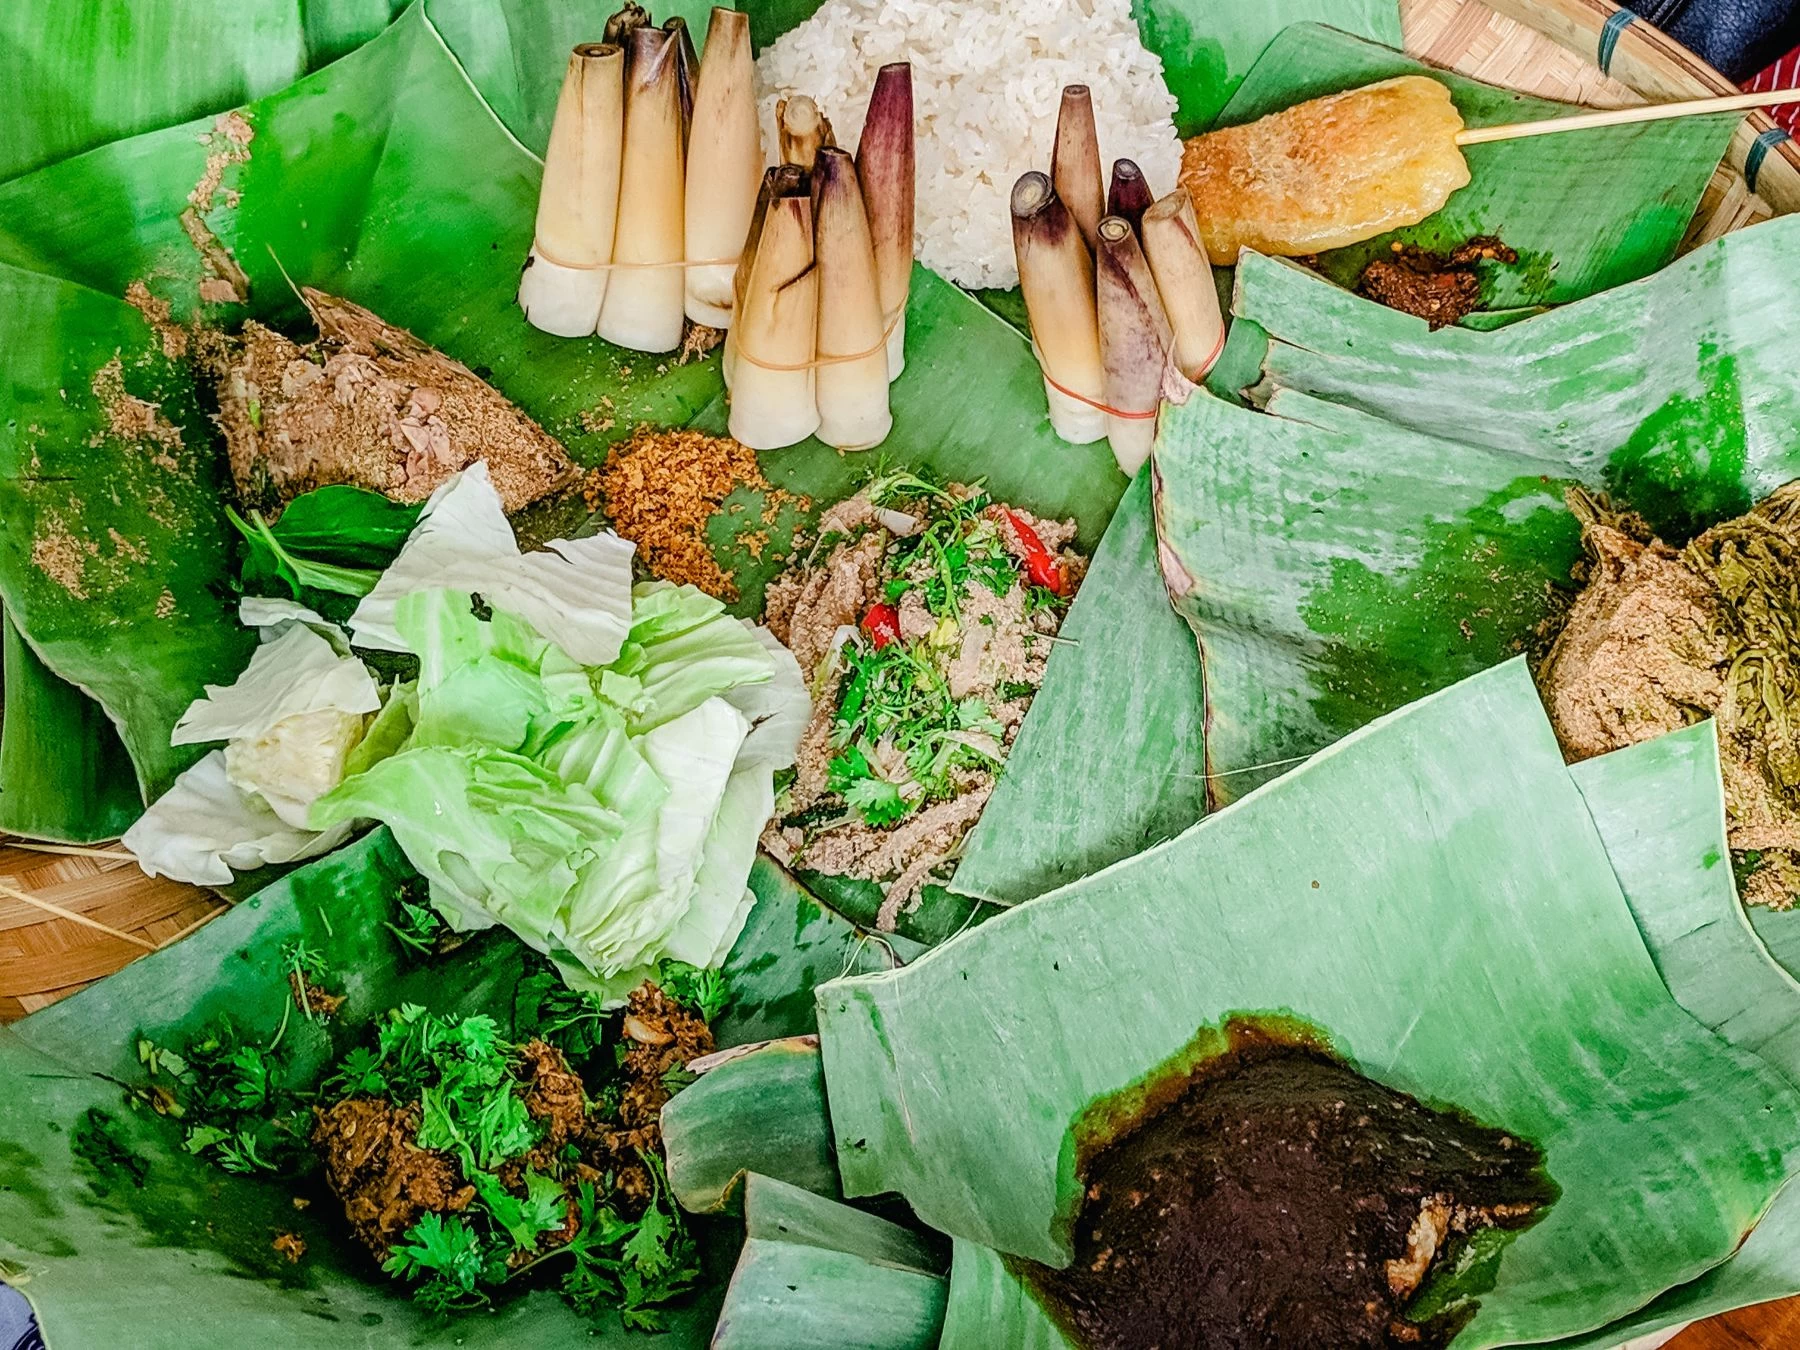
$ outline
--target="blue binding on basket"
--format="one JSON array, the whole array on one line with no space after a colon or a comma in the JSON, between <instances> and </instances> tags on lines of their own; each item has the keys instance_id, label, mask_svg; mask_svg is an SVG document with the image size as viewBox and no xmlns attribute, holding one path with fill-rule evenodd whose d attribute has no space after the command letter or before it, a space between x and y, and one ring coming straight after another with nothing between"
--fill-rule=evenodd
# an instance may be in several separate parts
<instances>
[{"instance_id":1,"label":"blue binding on basket","mask_svg":"<svg viewBox=\"0 0 1800 1350\"><path fill-rule=\"evenodd\" d=\"M1603 74L1610 75L1610 69L1620 38L1626 29L1637 20L1638 15L1629 9L1619 9L1606 20L1599 38L1597 53L1597 64Z\"/></svg>"},{"instance_id":2,"label":"blue binding on basket","mask_svg":"<svg viewBox=\"0 0 1800 1350\"><path fill-rule=\"evenodd\" d=\"M1792 140L1792 136L1784 129L1775 127L1761 133L1752 144L1745 156L1744 173L1746 185L1750 192L1755 193L1761 168L1770 151L1779 145Z\"/></svg>"}]
</instances>

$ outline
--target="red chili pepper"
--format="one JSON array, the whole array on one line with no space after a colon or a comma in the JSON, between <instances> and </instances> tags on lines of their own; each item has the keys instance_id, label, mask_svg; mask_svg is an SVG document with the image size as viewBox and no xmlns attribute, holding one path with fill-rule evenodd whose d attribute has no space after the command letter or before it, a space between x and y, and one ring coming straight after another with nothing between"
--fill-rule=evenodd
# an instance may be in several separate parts
<instances>
[{"instance_id":1,"label":"red chili pepper","mask_svg":"<svg viewBox=\"0 0 1800 1350\"><path fill-rule=\"evenodd\" d=\"M1061 562L1051 554L1035 531L1023 518L1013 511L1006 510L1002 513L1015 532L1025 556L1024 560L1028 577L1034 585L1043 587L1060 596L1065 594L1066 579Z\"/></svg>"},{"instance_id":2,"label":"red chili pepper","mask_svg":"<svg viewBox=\"0 0 1800 1350\"><path fill-rule=\"evenodd\" d=\"M861 627L868 635L875 649L879 651L891 643L899 643L902 637L898 613L894 606L884 603L877 603L868 610L861 622Z\"/></svg>"}]
</instances>

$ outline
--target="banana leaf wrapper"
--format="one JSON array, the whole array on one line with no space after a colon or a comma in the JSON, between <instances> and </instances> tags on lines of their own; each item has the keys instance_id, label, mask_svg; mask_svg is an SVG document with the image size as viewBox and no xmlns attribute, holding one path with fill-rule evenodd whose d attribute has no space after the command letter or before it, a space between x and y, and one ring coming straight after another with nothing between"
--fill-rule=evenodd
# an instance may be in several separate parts
<instances>
[{"instance_id":1,"label":"banana leaf wrapper","mask_svg":"<svg viewBox=\"0 0 1800 1350\"><path fill-rule=\"evenodd\" d=\"M1254 395L1268 416L1202 396L1164 415L1155 461L1161 558L1178 608L1196 632L1206 673L1213 800L1227 800L1384 712L1531 648L1571 588L1570 569L1580 555L1579 528L1562 499L1571 484L1607 493L1675 542L1742 511L1800 472L1800 380L1780 338L1800 311L1800 285L1784 262L1800 239L1800 222L1780 220L1715 241L1649 279L1486 333L1440 330L1352 295L1289 264L1250 256L1239 269L1237 312L1273 336Z\"/></svg>"},{"instance_id":2,"label":"banana leaf wrapper","mask_svg":"<svg viewBox=\"0 0 1800 1350\"><path fill-rule=\"evenodd\" d=\"M1517 265L1484 268L1483 311L1568 302L1639 279L1671 262L1740 119L1726 114L1471 146L1463 150L1473 179L1434 214L1418 224L1319 255L1319 271L1341 285L1353 288L1367 264L1402 243L1446 253L1475 235L1497 235L1520 255ZM1280 34L1220 115L1220 126L1248 123L1302 101L1395 77L1424 74L1444 84L1468 127L1538 121L1579 110L1567 104L1520 94L1433 67L1396 51L1319 24L1299 24Z\"/></svg>"},{"instance_id":3,"label":"banana leaf wrapper","mask_svg":"<svg viewBox=\"0 0 1800 1350\"><path fill-rule=\"evenodd\" d=\"M1800 1081L1800 990L1753 933L1737 900L1726 857L1723 797L1714 729L1706 723L1573 766L1568 770L1600 835L1634 920L1666 987L1683 1008L1734 1046L1763 1058L1794 1081ZM1800 1290L1800 1263L1792 1255L1800 1238L1800 1194L1788 1186L1730 1260L1604 1328L1550 1344L1569 1350L1613 1350L1630 1339ZM1006 1326L1009 1342L1028 1350L1069 1350L1065 1336L1010 1267L990 1247L957 1241L942 1350L975 1350L994 1326Z\"/></svg>"},{"instance_id":4,"label":"banana leaf wrapper","mask_svg":"<svg viewBox=\"0 0 1800 1350\"><path fill-rule=\"evenodd\" d=\"M512 1035L525 972L520 945L504 933L483 934L442 958L420 959L385 927L416 878L387 831L380 830L285 877L183 941L0 1033L0 1150L8 1184L0 1189L0 1271L33 1301L51 1343L90 1345L128 1342L155 1350L265 1338L299 1346L335 1346L357 1331L410 1344L548 1345L641 1345L612 1315L590 1324L548 1290L503 1303L497 1311L444 1322L425 1313L350 1240L328 1197L297 1210L290 1185L233 1177L186 1154L180 1125L128 1102L124 1088L147 1081L133 1047L140 1036L175 1048L222 1017L266 1046L286 1018L282 1045L292 1083L310 1083L335 1054L361 1041L371 1018L408 1000L440 1012L488 1012ZM890 958L764 863L752 875L758 904L725 969L736 998L714 1029L725 1047L764 1031L796 1037L813 1031L811 987L825 972L884 969ZM705 1286L692 1302L674 1309L666 1347L707 1345L740 1235L736 1222L696 1220L707 1262ZM291 1009L282 948L297 939L319 952L350 1001L330 1024L316 1024ZM278 1231L299 1233L308 1253L294 1265L269 1246ZM812 1132L829 1145L820 1100ZM727 1124L712 1146L723 1150L734 1139ZM764 1000L756 991L777 988L782 997Z\"/></svg>"},{"instance_id":5,"label":"banana leaf wrapper","mask_svg":"<svg viewBox=\"0 0 1800 1350\"><path fill-rule=\"evenodd\" d=\"M1509 1245L1461 1343L1476 1347L1584 1334L1721 1264L1752 1229L1800 1160L1795 1086L1758 1056L1730 1048L1671 1000L1639 936L1600 838L1564 765L1523 663L1513 662L1404 709L1173 841L1001 917L896 974L837 982L820 989L821 1035L845 1193L899 1192L924 1221L960 1239L1053 1264L1065 1263L1078 1191L1071 1129L1081 1112L1138 1084L1230 1012L1283 1012L1322 1027L1362 1071L1400 1090L1459 1107L1538 1143L1563 1199ZM1019 1045L1042 1047L1020 1070Z\"/></svg>"},{"instance_id":6,"label":"banana leaf wrapper","mask_svg":"<svg viewBox=\"0 0 1800 1350\"><path fill-rule=\"evenodd\" d=\"M948 1290L941 1264L916 1234L898 1225L770 1177L751 1174L745 1190L746 1241L728 1288L712 1343L715 1350L839 1350L850 1345L872 1350L929 1350L938 1345Z\"/></svg>"},{"instance_id":7,"label":"banana leaf wrapper","mask_svg":"<svg viewBox=\"0 0 1800 1350\"><path fill-rule=\"evenodd\" d=\"M219 495L218 454L187 367L122 299L132 281L147 279L178 320L194 310L202 264L178 219L219 145L209 122L188 124L110 145L0 186L0 411L0 506L9 525L0 555L0 594L23 642L56 677L94 697L118 728L146 795L159 792L188 761L167 747L168 728L205 682L234 678L250 645L226 606L229 543ZM502 390L589 466L641 421L724 432L725 404L716 357L679 366L591 341L562 342L524 326L514 306L517 262L529 246L540 167L480 98L423 8L415 7L372 42L291 88L243 109L247 157L227 161L205 229L249 280L250 304L212 309L213 318L303 326L303 314L282 273L354 299L456 358ZM1036 415L1042 383L1025 341L955 288L920 269L908 321L914 368L893 387L895 430L882 449L885 463L987 482L996 495L1047 516L1078 518L1083 546L1093 548L1126 484L1103 447L1063 447ZM716 519L712 539L751 613L791 547L792 533L866 474L866 464L811 441L763 460L768 480L788 495L777 503L745 490L742 514ZM120 789L81 761L92 757L91 715L64 698L63 721L41 731L41 743L70 748L8 785L0 801L0 826L83 840L116 832ZM113 437L92 385L116 351L126 394L158 407L181 441L164 463ZM769 543L738 537L763 530L764 507L774 508ZM85 772L93 790L70 794L58 786ZM80 596L44 570L45 562L75 580Z\"/></svg>"}]
</instances>

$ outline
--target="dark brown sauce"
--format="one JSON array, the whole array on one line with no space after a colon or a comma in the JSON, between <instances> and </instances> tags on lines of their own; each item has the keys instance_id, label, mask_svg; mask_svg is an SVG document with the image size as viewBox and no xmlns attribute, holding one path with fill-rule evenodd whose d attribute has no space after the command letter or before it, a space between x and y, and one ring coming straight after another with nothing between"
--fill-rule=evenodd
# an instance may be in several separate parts
<instances>
[{"instance_id":1,"label":"dark brown sauce","mask_svg":"<svg viewBox=\"0 0 1800 1350\"><path fill-rule=\"evenodd\" d=\"M1413 246L1395 243L1391 257L1372 260L1358 281L1357 292L1386 306L1426 320L1432 329L1453 325L1482 306L1482 280L1477 266L1484 261L1515 265L1519 255L1494 236L1474 237L1447 255Z\"/></svg>"},{"instance_id":2,"label":"dark brown sauce","mask_svg":"<svg viewBox=\"0 0 1800 1350\"><path fill-rule=\"evenodd\" d=\"M1075 1261L1063 1272L1027 1263L1022 1273L1077 1342L1094 1350L1346 1350L1444 1346L1474 1313L1470 1302L1416 1324L1402 1315L1423 1282L1478 1229L1528 1227L1557 1196L1536 1148L1522 1140L1420 1102L1363 1077L1325 1050L1317 1037L1237 1018L1226 1024L1227 1049L1186 1076L1179 1095L1157 1092L1144 1122L1087 1158L1081 1172L1085 1188L1074 1230Z\"/></svg>"}]
</instances>

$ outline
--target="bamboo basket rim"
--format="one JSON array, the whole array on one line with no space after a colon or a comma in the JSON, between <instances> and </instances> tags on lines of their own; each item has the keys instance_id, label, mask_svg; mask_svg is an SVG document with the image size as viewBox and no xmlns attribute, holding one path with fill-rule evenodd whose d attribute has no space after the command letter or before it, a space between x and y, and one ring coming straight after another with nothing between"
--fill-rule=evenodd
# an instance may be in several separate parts
<instances>
[{"instance_id":1,"label":"bamboo basket rim","mask_svg":"<svg viewBox=\"0 0 1800 1350\"><path fill-rule=\"evenodd\" d=\"M63 851L0 836L0 1024L18 1019L182 937L231 906L214 892L172 881L147 879L118 845ZM1406 47L1413 55L1491 82L1570 102L1573 71L1577 88L1602 91L1618 102L1636 98L1660 101L1737 91L1731 81L1649 23L1608 0L1398 0L1404 26L1417 29L1425 16L1450 18L1433 34L1444 42L1415 44L1410 30ZM1689 245L1774 214L1800 210L1800 145L1785 139L1765 113L1750 115L1732 142L1722 173L1734 181L1710 190ZM1472 52L1479 42L1487 58L1506 57L1511 78L1497 79Z\"/></svg>"}]
</instances>

